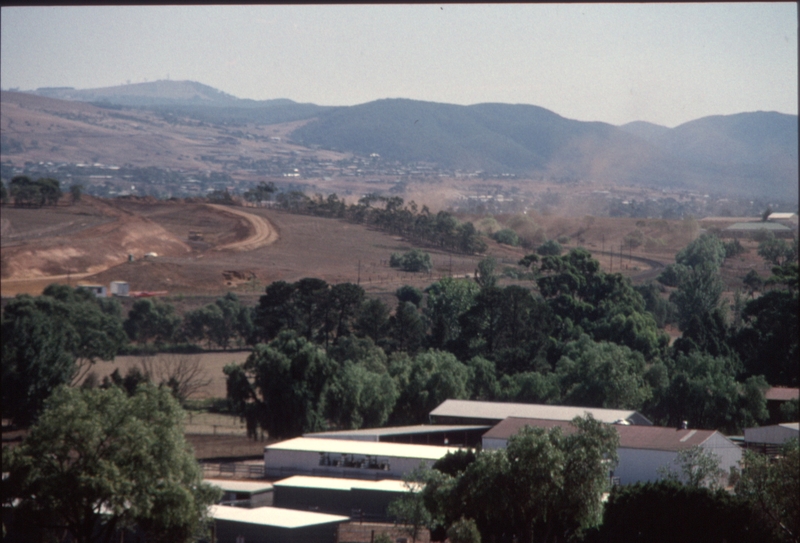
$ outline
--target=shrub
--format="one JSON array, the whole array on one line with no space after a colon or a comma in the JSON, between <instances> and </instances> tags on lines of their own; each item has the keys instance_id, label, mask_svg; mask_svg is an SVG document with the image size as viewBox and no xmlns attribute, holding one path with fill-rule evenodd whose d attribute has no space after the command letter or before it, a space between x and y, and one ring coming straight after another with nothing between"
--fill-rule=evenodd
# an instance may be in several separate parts
<instances>
[{"instance_id":1,"label":"shrub","mask_svg":"<svg viewBox=\"0 0 800 543\"><path fill-rule=\"evenodd\" d=\"M434 268L429 254L414 248L413 250L403 254L397 253L393 253L390 258L390 266L411 272L418 272L422 271L427 272Z\"/></svg>"}]
</instances>

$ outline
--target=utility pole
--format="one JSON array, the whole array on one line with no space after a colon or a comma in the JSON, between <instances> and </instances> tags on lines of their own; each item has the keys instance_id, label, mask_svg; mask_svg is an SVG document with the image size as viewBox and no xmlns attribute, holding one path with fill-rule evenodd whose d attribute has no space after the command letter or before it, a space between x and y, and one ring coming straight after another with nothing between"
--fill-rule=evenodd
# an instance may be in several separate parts
<instances>
[{"instance_id":1,"label":"utility pole","mask_svg":"<svg viewBox=\"0 0 800 543\"><path fill-rule=\"evenodd\" d=\"M359 258L358 263L358 268L357 281L357 285L360 285L360 275L361 265L361 261Z\"/></svg>"}]
</instances>

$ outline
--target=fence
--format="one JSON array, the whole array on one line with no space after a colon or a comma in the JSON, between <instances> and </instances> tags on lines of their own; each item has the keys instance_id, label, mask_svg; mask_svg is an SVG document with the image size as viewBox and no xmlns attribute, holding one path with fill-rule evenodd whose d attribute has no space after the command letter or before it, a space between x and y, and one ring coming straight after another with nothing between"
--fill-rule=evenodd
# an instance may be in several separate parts
<instances>
[{"instance_id":1,"label":"fence","mask_svg":"<svg viewBox=\"0 0 800 543\"><path fill-rule=\"evenodd\" d=\"M204 477L211 477L215 476L220 477L238 478L259 479L263 479L265 475L264 467L263 463L222 462L224 463L204 462L202 466Z\"/></svg>"}]
</instances>

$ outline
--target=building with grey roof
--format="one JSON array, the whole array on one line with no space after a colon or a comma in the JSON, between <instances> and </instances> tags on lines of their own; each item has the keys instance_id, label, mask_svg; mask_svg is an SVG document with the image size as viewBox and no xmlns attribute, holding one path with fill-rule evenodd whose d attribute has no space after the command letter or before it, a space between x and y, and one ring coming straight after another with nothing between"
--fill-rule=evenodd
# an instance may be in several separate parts
<instances>
[{"instance_id":1,"label":"building with grey roof","mask_svg":"<svg viewBox=\"0 0 800 543\"><path fill-rule=\"evenodd\" d=\"M797 230L777 222L752 221L754 222L741 222L732 224L720 232L723 237L751 237L762 231L770 232L776 237L789 238L793 237Z\"/></svg>"},{"instance_id":2,"label":"building with grey roof","mask_svg":"<svg viewBox=\"0 0 800 543\"><path fill-rule=\"evenodd\" d=\"M250 509L220 505L210 506L209 516L214 520L214 535L216 543L232 543L269 541L271 543L335 543L339 524L350 521L348 516L333 515L272 507L262 507Z\"/></svg>"},{"instance_id":3,"label":"building with grey roof","mask_svg":"<svg viewBox=\"0 0 800 543\"><path fill-rule=\"evenodd\" d=\"M222 479L205 479L203 481L223 490L223 495L217 504L224 505L228 505L240 507L251 508L273 505L273 485L263 481L249 481Z\"/></svg>"},{"instance_id":4,"label":"building with grey roof","mask_svg":"<svg viewBox=\"0 0 800 543\"><path fill-rule=\"evenodd\" d=\"M679 452L697 446L717 456L720 461L720 468L729 474L732 467L737 467L742 457L742 451L738 446L716 430L678 429L650 426L614 424L620 439L618 450L619 463L611 475L620 484L653 481L660 479L659 469L664 468L679 471L676 462ZM549 420L518 418L511 417L501 422L484 435L483 442L484 450L505 448L509 438L526 426L549 429L559 426L565 434L578 431L570 422Z\"/></svg>"},{"instance_id":5,"label":"building with grey roof","mask_svg":"<svg viewBox=\"0 0 800 543\"><path fill-rule=\"evenodd\" d=\"M746 428L744 434L745 448L772 455L778 454L783 446L790 440L800 438L800 423L794 422L751 428Z\"/></svg>"},{"instance_id":6,"label":"building with grey roof","mask_svg":"<svg viewBox=\"0 0 800 543\"><path fill-rule=\"evenodd\" d=\"M383 522L391 520L388 511L389 504L409 491L407 484L400 480L391 480L369 481L365 480L307 476L293 476L274 483L276 507L286 508L349 516L355 520L375 522Z\"/></svg>"},{"instance_id":7,"label":"building with grey roof","mask_svg":"<svg viewBox=\"0 0 800 543\"><path fill-rule=\"evenodd\" d=\"M429 416L432 424L496 424L509 417L518 417L535 419L569 421L578 416L584 416L588 413L601 422L612 423L619 421L625 421L635 425L652 425L651 421L636 411L632 410L607 409L597 408L496 402L461 400L448 399L433 410Z\"/></svg>"},{"instance_id":8,"label":"building with grey roof","mask_svg":"<svg viewBox=\"0 0 800 543\"><path fill-rule=\"evenodd\" d=\"M485 425L418 425L324 432L304 434L303 437L368 441L432 445L439 445L473 447L481 442L481 436L492 427L489 423Z\"/></svg>"}]
</instances>

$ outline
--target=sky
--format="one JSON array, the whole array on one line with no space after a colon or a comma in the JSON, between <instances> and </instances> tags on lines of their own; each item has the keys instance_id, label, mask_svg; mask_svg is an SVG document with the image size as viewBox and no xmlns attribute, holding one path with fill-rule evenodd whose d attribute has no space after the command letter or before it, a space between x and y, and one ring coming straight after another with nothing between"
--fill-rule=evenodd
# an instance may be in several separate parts
<instances>
[{"instance_id":1,"label":"sky","mask_svg":"<svg viewBox=\"0 0 800 543\"><path fill-rule=\"evenodd\" d=\"M85 89L166 79L197 81L240 98L260 100L283 98L323 105L354 105L384 98L405 98L465 105L488 102L535 104L571 119L619 124L640 120L672 127L700 117L761 110L798 114L798 15L796 2L758 3L559 4L261 5L2 7L0 14L0 86L3 90L63 86Z\"/></svg>"}]
</instances>

